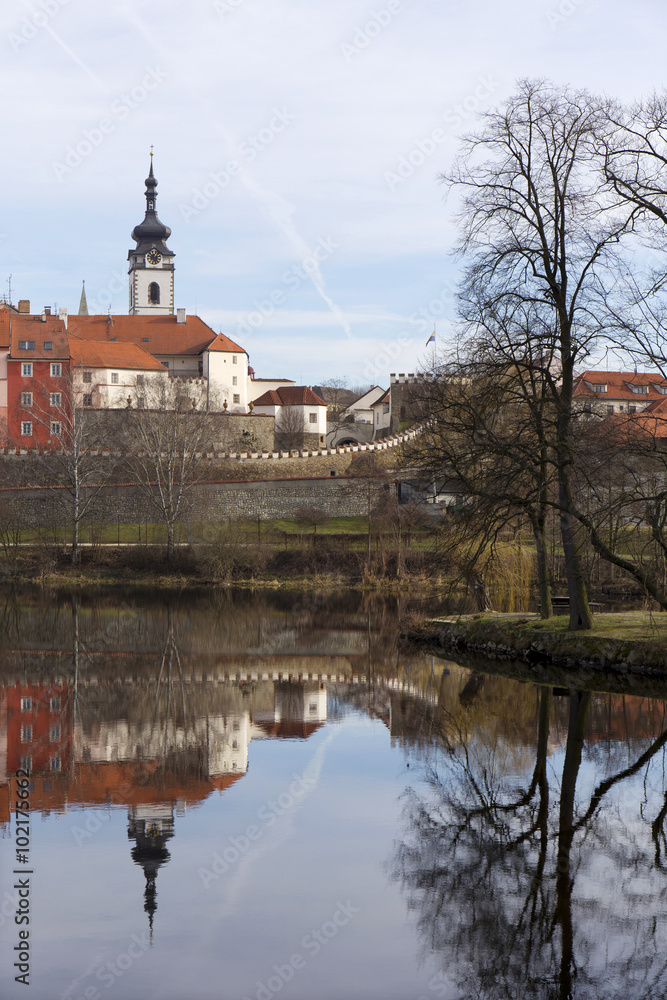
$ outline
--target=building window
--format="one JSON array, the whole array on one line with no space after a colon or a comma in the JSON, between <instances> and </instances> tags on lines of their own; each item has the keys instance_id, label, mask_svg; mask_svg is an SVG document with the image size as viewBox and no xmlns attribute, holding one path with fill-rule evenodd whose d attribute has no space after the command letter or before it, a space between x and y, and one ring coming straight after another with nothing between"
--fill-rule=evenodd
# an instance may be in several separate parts
<instances>
[{"instance_id":1,"label":"building window","mask_svg":"<svg viewBox=\"0 0 667 1000\"><path fill-rule=\"evenodd\" d=\"M56 436L61 436L61 423L58 421L52 421L50 425L50 429L51 435Z\"/></svg>"},{"instance_id":2,"label":"building window","mask_svg":"<svg viewBox=\"0 0 667 1000\"><path fill-rule=\"evenodd\" d=\"M22 407L31 407L33 404L33 394L30 392L22 392L20 398Z\"/></svg>"},{"instance_id":3,"label":"building window","mask_svg":"<svg viewBox=\"0 0 667 1000\"><path fill-rule=\"evenodd\" d=\"M28 421L23 421L21 424L21 432L22 436L32 436L32 422Z\"/></svg>"},{"instance_id":4,"label":"building window","mask_svg":"<svg viewBox=\"0 0 667 1000\"><path fill-rule=\"evenodd\" d=\"M238 742L236 739L232 741L232 749L234 749L234 750L238 749Z\"/></svg>"},{"instance_id":5,"label":"building window","mask_svg":"<svg viewBox=\"0 0 667 1000\"><path fill-rule=\"evenodd\" d=\"M160 304L160 290L159 285L155 282L151 282L148 289L148 299L150 304L155 305Z\"/></svg>"},{"instance_id":6,"label":"building window","mask_svg":"<svg viewBox=\"0 0 667 1000\"><path fill-rule=\"evenodd\" d=\"M383 412L384 414L388 414L390 410L390 405L387 401L386 403L383 403Z\"/></svg>"},{"instance_id":7,"label":"building window","mask_svg":"<svg viewBox=\"0 0 667 1000\"><path fill-rule=\"evenodd\" d=\"M232 356L232 362L233 364L237 364L237 356L233 355L235 356Z\"/></svg>"},{"instance_id":8,"label":"building window","mask_svg":"<svg viewBox=\"0 0 667 1000\"><path fill-rule=\"evenodd\" d=\"M58 755L50 758L49 767L51 771L61 772L61 759Z\"/></svg>"},{"instance_id":9,"label":"building window","mask_svg":"<svg viewBox=\"0 0 667 1000\"><path fill-rule=\"evenodd\" d=\"M20 769L28 772L32 771L32 756L20 756Z\"/></svg>"},{"instance_id":10,"label":"building window","mask_svg":"<svg viewBox=\"0 0 667 1000\"><path fill-rule=\"evenodd\" d=\"M92 381L92 373L89 371L84 371L83 374L82 379L83 383L90 384Z\"/></svg>"},{"instance_id":11,"label":"building window","mask_svg":"<svg viewBox=\"0 0 667 1000\"><path fill-rule=\"evenodd\" d=\"M629 405L628 408L628 412L631 414L638 412L636 406Z\"/></svg>"},{"instance_id":12,"label":"building window","mask_svg":"<svg viewBox=\"0 0 667 1000\"><path fill-rule=\"evenodd\" d=\"M649 389L648 385L634 385L631 387L634 394L648 394Z\"/></svg>"},{"instance_id":13,"label":"building window","mask_svg":"<svg viewBox=\"0 0 667 1000\"><path fill-rule=\"evenodd\" d=\"M317 413L315 412L310 412L309 415L309 423L314 424L312 423L317 423Z\"/></svg>"},{"instance_id":14,"label":"building window","mask_svg":"<svg viewBox=\"0 0 667 1000\"><path fill-rule=\"evenodd\" d=\"M45 341L44 344L44 350L47 351L51 351L53 346L51 341Z\"/></svg>"},{"instance_id":15,"label":"building window","mask_svg":"<svg viewBox=\"0 0 667 1000\"><path fill-rule=\"evenodd\" d=\"M59 742L61 739L61 727L58 723L49 727L49 742Z\"/></svg>"},{"instance_id":16,"label":"building window","mask_svg":"<svg viewBox=\"0 0 667 1000\"><path fill-rule=\"evenodd\" d=\"M612 415L614 412L614 406L612 405L608 405L607 408L607 413L608 415Z\"/></svg>"},{"instance_id":17,"label":"building window","mask_svg":"<svg viewBox=\"0 0 667 1000\"><path fill-rule=\"evenodd\" d=\"M234 386L238 385L238 378L237 376L233 376L232 379L232 383Z\"/></svg>"},{"instance_id":18,"label":"building window","mask_svg":"<svg viewBox=\"0 0 667 1000\"><path fill-rule=\"evenodd\" d=\"M90 393L87 393L83 394L83 405L84 407L88 406L92 406L92 394Z\"/></svg>"},{"instance_id":19,"label":"building window","mask_svg":"<svg viewBox=\"0 0 667 1000\"><path fill-rule=\"evenodd\" d=\"M595 393L607 393L607 384L592 384L592 388Z\"/></svg>"},{"instance_id":20,"label":"building window","mask_svg":"<svg viewBox=\"0 0 667 1000\"><path fill-rule=\"evenodd\" d=\"M24 340L19 342L19 350L35 350L35 341Z\"/></svg>"},{"instance_id":21,"label":"building window","mask_svg":"<svg viewBox=\"0 0 667 1000\"><path fill-rule=\"evenodd\" d=\"M27 377L32 377L33 371L33 367L32 363L22 363L21 372L22 376Z\"/></svg>"},{"instance_id":22,"label":"building window","mask_svg":"<svg viewBox=\"0 0 667 1000\"><path fill-rule=\"evenodd\" d=\"M61 377L62 373L62 367L61 363L51 363L50 367L50 371L51 377Z\"/></svg>"},{"instance_id":23,"label":"building window","mask_svg":"<svg viewBox=\"0 0 667 1000\"><path fill-rule=\"evenodd\" d=\"M119 373L115 372L111 372L111 384L119 384Z\"/></svg>"},{"instance_id":24,"label":"building window","mask_svg":"<svg viewBox=\"0 0 667 1000\"><path fill-rule=\"evenodd\" d=\"M60 697L50 697L50 703L49 707L51 712L59 712L61 709L61 701Z\"/></svg>"},{"instance_id":25,"label":"building window","mask_svg":"<svg viewBox=\"0 0 667 1000\"><path fill-rule=\"evenodd\" d=\"M21 742L28 742L32 741L33 728L31 724L23 724L21 727Z\"/></svg>"},{"instance_id":26,"label":"building window","mask_svg":"<svg viewBox=\"0 0 667 1000\"><path fill-rule=\"evenodd\" d=\"M50 393L50 406L55 407L60 407L62 402L61 393Z\"/></svg>"},{"instance_id":27,"label":"building window","mask_svg":"<svg viewBox=\"0 0 667 1000\"><path fill-rule=\"evenodd\" d=\"M584 415L585 414L592 414L592 404L589 402L585 402L583 408Z\"/></svg>"},{"instance_id":28,"label":"building window","mask_svg":"<svg viewBox=\"0 0 667 1000\"><path fill-rule=\"evenodd\" d=\"M233 403L238 404L240 403L240 394L233 394Z\"/></svg>"},{"instance_id":29,"label":"building window","mask_svg":"<svg viewBox=\"0 0 667 1000\"><path fill-rule=\"evenodd\" d=\"M32 711L32 697L21 697L21 712L27 712Z\"/></svg>"}]
</instances>

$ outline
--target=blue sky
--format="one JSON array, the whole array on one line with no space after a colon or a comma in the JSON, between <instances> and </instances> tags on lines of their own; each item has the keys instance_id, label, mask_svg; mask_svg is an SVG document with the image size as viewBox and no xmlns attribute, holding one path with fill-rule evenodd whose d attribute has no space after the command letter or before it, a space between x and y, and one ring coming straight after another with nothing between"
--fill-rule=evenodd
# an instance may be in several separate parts
<instances>
[{"instance_id":1,"label":"blue sky","mask_svg":"<svg viewBox=\"0 0 667 1000\"><path fill-rule=\"evenodd\" d=\"M413 372L426 357L425 342L435 322L443 346L454 315L453 208L437 178L455 156L458 136L474 124L475 112L503 102L521 76L541 76L630 100L662 86L664 7L656 0L637 0L631 8L615 0L481 0L466 5L424 0L335 0L115 0L110 5L73 0L5 0L0 11L3 110L2 211L0 218L0 295L11 277L12 299L29 298L36 312L48 303L77 310L82 278L95 311L127 312L127 261L131 229L143 218L143 184L153 143L160 219L174 230L169 244L176 255L176 302L244 345L259 376L290 377L310 385L334 376L387 385L389 372Z\"/></svg>"}]
</instances>

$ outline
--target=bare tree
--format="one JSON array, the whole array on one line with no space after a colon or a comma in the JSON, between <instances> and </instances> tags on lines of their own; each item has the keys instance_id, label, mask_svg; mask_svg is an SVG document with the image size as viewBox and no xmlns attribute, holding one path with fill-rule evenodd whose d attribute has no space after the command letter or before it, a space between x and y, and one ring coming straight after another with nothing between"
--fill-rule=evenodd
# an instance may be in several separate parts
<instances>
[{"instance_id":1,"label":"bare tree","mask_svg":"<svg viewBox=\"0 0 667 1000\"><path fill-rule=\"evenodd\" d=\"M297 450L303 448L306 431L306 426L303 412L299 406L282 406L275 433L277 447L287 451Z\"/></svg>"},{"instance_id":2,"label":"bare tree","mask_svg":"<svg viewBox=\"0 0 667 1000\"><path fill-rule=\"evenodd\" d=\"M481 302L541 304L548 314L549 345L554 344L559 376L553 392L554 433L551 445L558 490L561 533L570 604L570 628L591 628L592 622L576 534L571 475L573 460L573 387L575 366L584 360L604 331L604 282L618 264L617 245L631 229L638 207L624 203L600 168L599 147L609 128L609 104L585 92L554 88L543 81L524 81L501 109L482 114L480 131L465 138L462 155L445 181L463 192L459 252L465 261L460 303L463 318L475 324Z\"/></svg>"},{"instance_id":3,"label":"bare tree","mask_svg":"<svg viewBox=\"0 0 667 1000\"><path fill-rule=\"evenodd\" d=\"M102 458L99 453L101 447L108 447L109 441L104 439L94 411L84 408L78 370L69 368L59 379L52 378L47 386L36 382L33 390L27 394L31 400L22 402L22 413L29 413L31 420L46 429L51 439L50 447L41 451L37 460L41 483L49 488L54 504L63 511L71 530L71 563L76 564L79 558L79 536L81 524L95 506L99 496L113 477L117 464L109 452Z\"/></svg>"},{"instance_id":4,"label":"bare tree","mask_svg":"<svg viewBox=\"0 0 667 1000\"><path fill-rule=\"evenodd\" d=\"M329 514L323 509L308 505L302 505L295 510L295 516L296 520L308 526L313 528L313 534L317 533L317 527L326 525L330 520Z\"/></svg>"},{"instance_id":5,"label":"bare tree","mask_svg":"<svg viewBox=\"0 0 667 1000\"><path fill-rule=\"evenodd\" d=\"M134 392L133 407L127 411L126 450L126 463L133 480L152 505L166 526L168 559L172 560L175 550L175 523L191 509L194 490L203 477L206 468L205 453L213 444L215 424L207 409L207 389L201 383L158 375L147 378Z\"/></svg>"}]
</instances>

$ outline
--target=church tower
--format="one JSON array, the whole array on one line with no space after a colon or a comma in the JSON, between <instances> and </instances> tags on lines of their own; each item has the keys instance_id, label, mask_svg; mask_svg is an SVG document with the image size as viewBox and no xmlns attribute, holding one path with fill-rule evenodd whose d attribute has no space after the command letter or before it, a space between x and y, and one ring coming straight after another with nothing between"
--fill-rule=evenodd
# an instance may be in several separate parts
<instances>
[{"instance_id":1,"label":"church tower","mask_svg":"<svg viewBox=\"0 0 667 1000\"><path fill-rule=\"evenodd\" d=\"M129 311L131 315L174 315L174 255L165 243L172 231L159 220L156 209L157 185L153 170L153 154L151 150L150 170L145 182L146 211L144 221L133 229L131 237L138 245L128 253L129 269Z\"/></svg>"}]
</instances>

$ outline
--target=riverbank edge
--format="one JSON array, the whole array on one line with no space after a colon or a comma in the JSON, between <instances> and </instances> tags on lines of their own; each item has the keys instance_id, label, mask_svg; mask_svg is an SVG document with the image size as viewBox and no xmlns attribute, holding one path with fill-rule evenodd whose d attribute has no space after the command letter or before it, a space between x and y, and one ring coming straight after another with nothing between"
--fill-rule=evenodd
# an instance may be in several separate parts
<instances>
[{"instance_id":1,"label":"riverbank edge","mask_svg":"<svg viewBox=\"0 0 667 1000\"><path fill-rule=\"evenodd\" d=\"M485 615L466 616L409 622L401 628L399 640L402 647L420 648L441 653L447 651L472 654L493 659L514 659L530 664L548 664L569 670L582 668L587 672L603 676L611 674L625 675L632 673L655 678L667 678L667 641L652 639L620 639L588 632L551 631L547 622L531 617L490 613Z\"/></svg>"}]
</instances>

